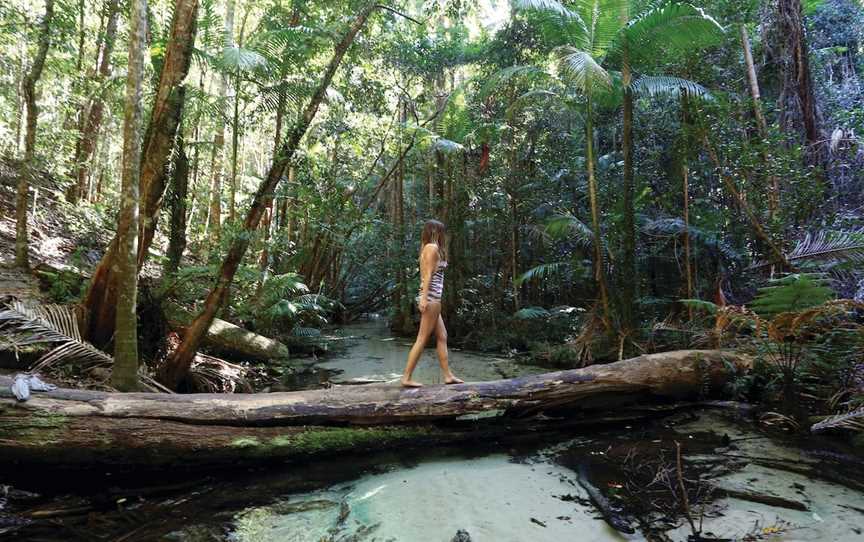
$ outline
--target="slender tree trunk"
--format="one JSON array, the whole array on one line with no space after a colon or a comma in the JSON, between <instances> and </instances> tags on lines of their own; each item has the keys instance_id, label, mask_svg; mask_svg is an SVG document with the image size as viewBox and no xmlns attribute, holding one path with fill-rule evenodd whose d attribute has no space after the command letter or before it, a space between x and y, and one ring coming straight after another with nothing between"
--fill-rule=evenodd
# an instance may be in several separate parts
<instances>
[{"instance_id":1,"label":"slender tree trunk","mask_svg":"<svg viewBox=\"0 0 864 542\"><path fill-rule=\"evenodd\" d=\"M236 220L236 206L237 176L240 122L240 92L241 82L240 71L238 67L235 72L233 80L234 94L233 102L232 131L231 164L229 188L229 212L228 219L231 224ZM242 18L238 40L238 47L242 47L244 42L244 36L247 19L250 9L247 8Z\"/></svg>"},{"instance_id":2,"label":"slender tree trunk","mask_svg":"<svg viewBox=\"0 0 864 542\"><path fill-rule=\"evenodd\" d=\"M30 71L24 78L22 86L27 116L25 138L24 155L17 185L16 204L16 227L15 262L17 266L25 269L29 267L29 247L27 223L28 216L30 179L35 170L34 158L39 109L37 104L36 85L41 77L50 43L51 24L54 14L54 0L46 0L45 7L45 13L40 24L38 47Z\"/></svg>"},{"instance_id":3,"label":"slender tree trunk","mask_svg":"<svg viewBox=\"0 0 864 542\"><path fill-rule=\"evenodd\" d=\"M129 56L124 119L123 169L118 227L118 257L117 262L118 288L114 356L115 360L111 380L113 386L121 391L134 391L138 386L137 312L137 259L139 188L139 180L141 168L141 99L147 27L147 0L131 0L129 22Z\"/></svg>"},{"instance_id":4,"label":"slender tree trunk","mask_svg":"<svg viewBox=\"0 0 864 542\"><path fill-rule=\"evenodd\" d=\"M606 281L598 196L594 165L594 136L592 102L589 95L586 105L585 127L586 141L586 160L592 223L595 280L597 284L602 313L601 317L607 329L611 329L610 315L607 286Z\"/></svg>"},{"instance_id":5,"label":"slender tree trunk","mask_svg":"<svg viewBox=\"0 0 864 542\"><path fill-rule=\"evenodd\" d=\"M221 234L221 207L223 164L222 155L224 150L225 136L225 121L221 120L218 124L211 156L211 173L212 177L211 186L209 221L210 232L209 237L210 245L218 246ZM224 24L223 47L228 48L233 46L233 31L235 0L226 0L226 11ZM228 75L222 74L217 94L220 100L224 103L227 98ZM207 250L207 256L211 255Z\"/></svg>"},{"instance_id":6,"label":"slender tree trunk","mask_svg":"<svg viewBox=\"0 0 864 542\"><path fill-rule=\"evenodd\" d=\"M169 198L170 221L169 242L167 252L166 274L173 274L178 270L186 245L186 221L189 178L189 162L185 150L182 128L177 137L175 156L171 179L170 200Z\"/></svg>"},{"instance_id":7,"label":"slender tree trunk","mask_svg":"<svg viewBox=\"0 0 864 542\"><path fill-rule=\"evenodd\" d=\"M248 247L252 234L260 221L266 202L271 199L284 170L293 157L303 137L308 129L343 58L354 39L376 6L370 2L358 14L341 40L336 46L332 57L313 96L279 152L266 177L254 195L243 226L245 231L237 235L232 241L227 255L221 267L217 281L206 300L203 309L189 327L184 336L183 341L165 367L163 378L168 385L175 387L186 377L199 345L227 297L231 283Z\"/></svg>"},{"instance_id":8,"label":"slender tree trunk","mask_svg":"<svg viewBox=\"0 0 864 542\"><path fill-rule=\"evenodd\" d=\"M683 216L684 226L683 239L685 264L686 286L686 298L691 299L694 297L693 276L691 265L689 226L689 170L686 157L682 157L682 167L681 171L683 188ZM688 307L688 319L692 321L693 315L692 307Z\"/></svg>"},{"instance_id":9,"label":"slender tree trunk","mask_svg":"<svg viewBox=\"0 0 864 542\"><path fill-rule=\"evenodd\" d=\"M154 104L140 156L139 193L142 216L135 226L139 228L138 266L142 265L148 253L156 228L167 179L167 166L182 111L185 90L182 85L189 68L197 18L198 0L177 0L171 33L167 46ZM112 241L94 273L84 303L86 317L83 328L89 340L100 347L107 344L113 334L116 316L117 290L116 260L119 256L117 249L119 234Z\"/></svg>"},{"instance_id":10,"label":"slender tree trunk","mask_svg":"<svg viewBox=\"0 0 864 542\"><path fill-rule=\"evenodd\" d=\"M760 90L746 25L742 23L740 26L740 38L744 55L745 64L749 90L751 97L753 112L759 134L761 138L765 139L768 135L767 124L762 108ZM779 209L780 195L779 179L776 175L772 175L769 180L771 186L768 200L770 216L773 219ZM763 152L763 157L767 162L770 158L765 156Z\"/></svg>"},{"instance_id":11,"label":"slender tree trunk","mask_svg":"<svg viewBox=\"0 0 864 542\"><path fill-rule=\"evenodd\" d=\"M107 78L111 75L111 57L116 39L116 33L120 8L119 0L109 0L107 4L107 21L105 27L103 40L99 48L98 68L93 83L97 88L96 94L84 103L79 111L80 123L81 130L76 145L76 151L72 168L74 183L69 192L68 199L73 203L85 198L88 192L88 187L91 168L91 160L95 160L95 153L97 138L100 131L104 114L104 91L102 87Z\"/></svg>"},{"instance_id":12,"label":"slender tree trunk","mask_svg":"<svg viewBox=\"0 0 864 542\"><path fill-rule=\"evenodd\" d=\"M632 78L629 60L629 50L625 40L623 51L622 74L622 85L624 89L623 108L622 150L623 158L623 183L622 192L623 214L623 248L621 278L621 294L620 313L623 330L632 331L635 327L633 312L638 286L638 275L636 267L636 242L634 196L633 137L633 95L629 88L632 82Z\"/></svg>"}]
</instances>

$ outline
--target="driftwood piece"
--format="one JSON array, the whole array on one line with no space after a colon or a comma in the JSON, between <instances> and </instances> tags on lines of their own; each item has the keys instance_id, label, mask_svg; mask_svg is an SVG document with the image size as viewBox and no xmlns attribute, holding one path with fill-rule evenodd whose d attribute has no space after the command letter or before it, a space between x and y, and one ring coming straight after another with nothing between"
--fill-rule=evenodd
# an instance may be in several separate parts
<instances>
[{"instance_id":1,"label":"driftwood piece","mask_svg":"<svg viewBox=\"0 0 864 542\"><path fill-rule=\"evenodd\" d=\"M322 453L385 448L403 440L415 445L477 438L503 419L513 423L534 415L561 416L564 422L594 423L605 420L631 420L652 415L658 403L697 398L708 388L716 391L733 373L750 365L746 356L720 351L680 351L649 355L605 365L497 381L407 389L392 385L341 386L320 390L264 394L206 394L172 395L148 393L112 393L65 389L35 394L27 402L17 403L9 390L10 378L0 376L0 459L57 463L83 463L94 460L138 464L187 463L200 464L276 458L296 458ZM543 429L536 420L521 426L525 429Z\"/></svg>"}]
</instances>

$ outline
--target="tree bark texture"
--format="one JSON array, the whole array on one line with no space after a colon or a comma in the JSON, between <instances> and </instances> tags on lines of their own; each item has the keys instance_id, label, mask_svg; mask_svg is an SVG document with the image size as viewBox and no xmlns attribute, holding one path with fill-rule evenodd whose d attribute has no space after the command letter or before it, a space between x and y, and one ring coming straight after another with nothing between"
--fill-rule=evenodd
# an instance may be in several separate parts
<instances>
[{"instance_id":1,"label":"tree bark texture","mask_svg":"<svg viewBox=\"0 0 864 542\"><path fill-rule=\"evenodd\" d=\"M139 199L143 216L139 226L139 247L136 257L139 267L143 264L154 236L166 184L168 162L182 111L184 92L181 84L188 72L194 40L198 5L198 0L178 0L155 101L147 130L140 162ZM109 342L113 334L116 315L117 285L116 266L118 236L114 237L94 272L84 303L82 329L88 340L98 346L103 346Z\"/></svg>"},{"instance_id":2,"label":"tree bark texture","mask_svg":"<svg viewBox=\"0 0 864 542\"><path fill-rule=\"evenodd\" d=\"M139 183L141 172L141 122L142 110L141 103L147 28L147 0L131 0L129 19L129 47L124 118L123 168L120 196L120 210L117 229L117 255L116 270L118 286L114 347L114 363L111 380L113 386L122 391L132 391L138 387L137 309L137 270L139 203Z\"/></svg>"},{"instance_id":3,"label":"tree bark texture","mask_svg":"<svg viewBox=\"0 0 864 542\"><path fill-rule=\"evenodd\" d=\"M29 265L29 247L27 223L29 203L29 197L30 177L33 173L34 165L36 134L38 123L39 108L37 103L36 86L41 77L50 43L51 24L54 14L54 0L46 0L45 7L45 13L40 24L38 47L30 71L23 79L22 88L26 112L26 122L24 155L17 185L16 200L16 226L15 259L16 266L27 269Z\"/></svg>"},{"instance_id":4,"label":"tree bark texture","mask_svg":"<svg viewBox=\"0 0 864 542\"><path fill-rule=\"evenodd\" d=\"M187 242L186 234L187 216L187 202L189 182L189 161L185 151L185 147L182 132L177 136L173 168L171 174L171 185L169 198L170 226L168 237L167 259L165 271L169 274L176 273L179 268Z\"/></svg>"}]
</instances>

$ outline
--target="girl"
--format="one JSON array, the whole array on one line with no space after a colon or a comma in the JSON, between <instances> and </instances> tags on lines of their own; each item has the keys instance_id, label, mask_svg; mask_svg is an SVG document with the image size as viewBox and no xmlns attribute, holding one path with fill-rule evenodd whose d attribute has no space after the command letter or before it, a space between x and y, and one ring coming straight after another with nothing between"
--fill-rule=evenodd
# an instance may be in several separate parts
<instances>
[{"instance_id":1,"label":"girl","mask_svg":"<svg viewBox=\"0 0 864 542\"><path fill-rule=\"evenodd\" d=\"M421 387L422 383L412 380L412 374L430 336L434 330L436 337L436 349L445 384L464 383L461 379L454 376L449 367L447 344L447 334L441 313L441 302L443 291L444 269L447 267L444 224L436 220L429 220L425 224L422 232L420 258L421 288L417 299L421 320L417 338L409 353L407 364L401 382L404 387Z\"/></svg>"}]
</instances>

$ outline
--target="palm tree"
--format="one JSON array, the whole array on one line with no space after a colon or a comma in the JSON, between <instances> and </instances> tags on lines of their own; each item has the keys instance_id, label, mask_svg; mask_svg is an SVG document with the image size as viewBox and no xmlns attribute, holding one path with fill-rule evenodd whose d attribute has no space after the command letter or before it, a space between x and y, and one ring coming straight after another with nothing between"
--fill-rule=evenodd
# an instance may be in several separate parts
<instances>
[{"instance_id":1,"label":"palm tree","mask_svg":"<svg viewBox=\"0 0 864 542\"><path fill-rule=\"evenodd\" d=\"M594 271L605 325L610 328L608 292L605 276L595 170L593 114L596 102L618 97L623 98L624 130L623 138L624 172L623 194L624 218L624 254L622 260L622 275L630 277L636 276L635 261L635 213L633 201L632 129L633 97L641 93L653 94L664 93L701 96L707 94L704 88L693 82L675 77L642 75L634 80L634 66L647 70L656 58L669 51L678 53L714 42L723 33L720 25L700 9L688 4L673 2L650 8L633 17L631 0L581 0L565 3L554 0L518 0L517 8L534 10L544 14L543 21L556 29L556 33L568 41L555 49L566 83L580 92L583 97L586 142L585 155L591 211L591 228L593 233ZM632 306L636 295L634 281L625 279L621 299L622 324L625 329L632 329ZM603 65L620 67L620 72L613 72Z\"/></svg>"}]
</instances>

